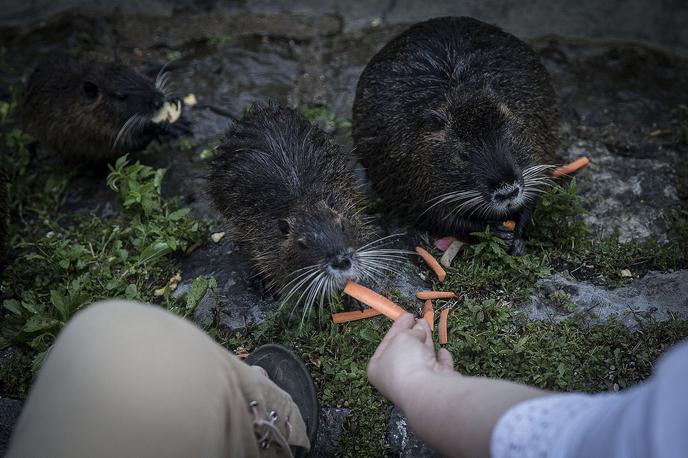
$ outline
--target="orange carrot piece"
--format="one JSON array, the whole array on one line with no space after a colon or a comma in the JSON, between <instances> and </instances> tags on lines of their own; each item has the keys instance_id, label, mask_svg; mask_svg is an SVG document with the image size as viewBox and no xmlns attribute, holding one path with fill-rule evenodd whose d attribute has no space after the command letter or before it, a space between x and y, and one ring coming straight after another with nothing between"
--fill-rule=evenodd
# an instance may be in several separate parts
<instances>
[{"instance_id":1,"label":"orange carrot piece","mask_svg":"<svg viewBox=\"0 0 688 458\"><path fill-rule=\"evenodd\" d=\"M354 311L334 313L331 317L333 322L338 324L353 321L370 318L381 314L381 312L372 308L370 308L360 311Z\"/></svg>"},{"instance_id":2,"label":"orange carrot piece","mask_svg":"<svg viewBox=\"0 0 688 458\"><path fill-rule=\"evenodd\" d=\"M405 313L406 311L388 299L377 293L359 284L349 281L346 285L343 292L348 295L362 302L393 320L395 320Z\"/></svg>"},{"instance_id":3,"label":"orange carrot piece","mask_svg":"<svg viewBox=\"0 0 688 458\"><path fill-rule=\"evenodd\" d=\"M516 226L516 225L515 221L511 220L507 220L509 221L505 221L501 224L509 230L513 232L515 230Z\"/></svg>"},{"instance_id":4,"label":"orange carrot piece","mask_svg":"<svg viewBox=\"0 0 688 458\"><path fill-rule=\"evenodd\" d=\"M447 325L447 321L449 310L448 308L445 308L441 311L440 316L438 334L439 334L438 341L440 345L446 345L448 342Z\"/></svg>"},{"instance_id":5,"label":"orange carrot piece","mask_svg":"<svg viewBox=\"0 0 688 458\"><path fill-rule=\"evenodd\" d=\"M424 304L423 313L423 319L427 321L432 332L434 329L434 311L431 300L426 300Z\"/></svg>"},{"instance_id":6,"label":"orange carrot piece","mask_svg":"<svg viewBox=\"0 0 688 458\"><path fill-rule=\"evenodd\" d=\"M564 166L560 167L556 169L552 172L552 177L556 178L573 173L586 166L589 164L589 159L585 156L584 156Z\"/></svg>"},{"instance_id":7,"label":"orange carrot piece","mask_svg":"<svg viewBox=\"0 0 688 458\"><path fill-rule=\"evenodd\" d=\"M421 247L416 247L415 250L423 259L428 266L432 269L437 276L440 282L444 281L446 277L446 272L433 256Z\"/></svg>"},{"instance_id":8,"label":"orange carrot piece","mask_svg":"<svg viewBox=\"0 0 688 458\"><path fill-rule=\"evenodd\" d=\"M456 294L452 292L446 291L420 291L416 293L416 297L421 300L436 299L444 299L455 298Z\"/></svg>"}]
</instances>

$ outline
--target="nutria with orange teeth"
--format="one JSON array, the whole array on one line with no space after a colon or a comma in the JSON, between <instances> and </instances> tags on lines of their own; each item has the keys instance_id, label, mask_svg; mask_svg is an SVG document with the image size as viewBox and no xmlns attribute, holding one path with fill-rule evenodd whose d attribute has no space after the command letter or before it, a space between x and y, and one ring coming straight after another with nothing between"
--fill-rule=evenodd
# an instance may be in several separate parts
<instances>
[{"instance_id":1,"label":"nutria with orange teeth","mask_svg":"<svg viewBox=\"0 0 688 458\"><path fill-rule=\"evenodd\" d=\"M550 167L542 163L553 156L557 143L558 109L550 78L538 55L524 42L494 26L466 17L442 17L416 24L383 47L366 66L358 83L353 110L353 135L356 149L376 190L386 201L391 209L440 236L453 235L465 238L472 232L484 231L487 226L506 241L511 254L520 255L524 250L522 236L549 175ZM514 234L500 226L504 220L516 220L516 228Z\"/></svg>"},{"instance_id":2,"label":"nutria with orange teeth","mask_svg":"<svg viewBox=\"0 0 688 458\"><path fill-rule=\"evenodd\" d=\"M327 134L312 124L298 111L271 103L254 107L227 130L217 150L218 156L212 163L209 178L209 189L215 206L236 231L237 236L247 249L256 268L269 288L281 294L285 302L290 299L303 306L304 318L315 304L323 305L331 296L342 289L348 281L373 281L395 268L394 263L403 259L398 251L384 248L386 238L376 238L374 229L362 214L364 200L351 168L351 157L337 146Z\"/></svg>"},{"instance_id":3,"label":"nutria with orange teeth","mask_svg":"<svg viewBox=\"0 0 688 458\"><path fill-rule=\"evenodd\" d=\"M93 57L58 56L43 62L35 69L28 80L22 113L25 130L65 159L92 162L110 160L126 153L142 149L152 141L166 124L174 123L180 117L182 104L179 99L172 98L166 88L167 76L162 72L153 82L119 60L106 61Z\"/></svg>"}]
</instances>

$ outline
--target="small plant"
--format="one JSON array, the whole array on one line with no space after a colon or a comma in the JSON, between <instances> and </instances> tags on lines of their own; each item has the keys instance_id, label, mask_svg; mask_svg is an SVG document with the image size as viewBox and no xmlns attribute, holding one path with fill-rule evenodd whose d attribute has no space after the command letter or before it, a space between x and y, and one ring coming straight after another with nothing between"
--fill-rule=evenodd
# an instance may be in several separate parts
<instances>
[{"instance_id":1,"label":"small plant","mask_svg":"<svg viewBox=\"0 0 688 458\"><path fill-rule=\"evenodd\" d=\"M454 264L448 271L449 276L447 284L451 289L460 293L485 297L495 294L510 300L520 300L527 296L537 280L550 275L551 270L546 257L530 253L516 258L508 254L505 249L505 242L494 235L487 228L485 232L470 234L478 240Z\"/></svg>"},{"instance_id":2,"label":"small plant","mask_svg":"<svg viewBox=\"0 0 688 458\"><path fill-rule=\"evenodd\" d=\"M235 42L237 40L234 36L223 34L217 34L208 36L207 40L207 44L212 47L221 47L229 45Z\"/></svg>"},{"instance_id":3,"label":"small plant","mask_svg":"<svg viewBox=\"0 0 688 458\"><path fill-rule=\"evenodd\" d=\"M77 217L74 224L65 227L52 223L50 232L26 238L14 247L21 250L14 262L5 270L2 287L5 292L3 307L7 311L0 334L0 346L5 347L11 344L24 344L34 353L33 368L38 369L59 331L75 313L97 300L115 297L140 300L152 300L154 290L168 278L175 269L174 254L182 254L191 243L201 239L204 233L204 225L188 217L189 210L161 198L160 191L165 169L156 170L138 163L129 164L126 157L122 157L116 163L107 179L107 184L117 192L124 212L123 217L107 220L91 217ZM184 311L193 310L190 302ZM197 294L198 285L191 289Z\"/></svg>"},{"instance_id":4,"label":"small plant","mask_svg":"<svg viewBox=\"0 0 688 458\"><path fill-rule=\"evenodd\" d=\"M533 215L533 223L527 228L529 244L542 247L574 249L591 233L581 218L586 212L582 205L582 199L577 193L577 186L574 178L566 185L562 186L555 184L544 193Z\"/></svg>"},{"instance_id":5,"label":"small plant","mask_svg":"<svg viewBox=\"0 0 688 458\"><path fill-rule=\"evenodd\" d=\"M323 104L316 104L314 105L307 105L301 108L304 115L309 121L317 123L326 131L333 131L336 129L351 129L351 123L350 119L337 117L333 112L329 110L327 106Z\"/></svg>"}]
</instances>

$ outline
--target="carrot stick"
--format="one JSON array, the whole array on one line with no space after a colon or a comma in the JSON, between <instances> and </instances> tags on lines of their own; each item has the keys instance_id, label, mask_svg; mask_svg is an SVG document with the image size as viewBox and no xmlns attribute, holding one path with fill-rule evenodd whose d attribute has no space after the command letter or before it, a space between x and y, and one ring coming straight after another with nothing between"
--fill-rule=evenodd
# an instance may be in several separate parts
<instances>
[{"instance_id":1,"label":"carrot stick","mask_svg":"<svg viewBox=\"0 0 688 458\"><path fill-rule=\"evenodd\" d=\"M348 295L362 302L393 320L395 320L405 313L406 311L388 299L373 291L359 284L349 281L346 285L343 292Z\"/></svg>"},{"instance_id":2,"label":"carrot stick","mask_svg":"<svg viewBox=\"0 0 688 458\"><path fill-rule=\"evenodd\" d=\"M420 291L416 293L416 297L421 300L438 299L444 299L455 298L456 294L452 292L446 291Z\"/></svg>"},{"instance_id":3,"label":"carrot stick","mask_svg":"<svg viewBox=\"0 0 688 458\"><path fill-rule=\"evenodd\" d=\"M437 276L440 282L443 282L446 277L446 272L433 256L421 247L416 247L415 250L423 259L428 266L432 269Z\"/></svg>"},{"instance_id":4,"label":"carrot stick","mask_svg":"<svg viewBox=\"0 0 688 458\"><path fill-rule=\"evenodd\" d=\"M430 327L431 331L434 330L434 311L431 300L426 300L424 304L423 313L423 319L427 321Z\"/></svg>"},{"instance_id":5,"label":"carrot stick","mask_svg":"<svg viewBox=\"0 0 688 458\"><path fill-rule=\"evenodd\" d=\"M506 227L508 230L513 231L515 230L516 226L516 225L515 221L511 220L507 220L509 221L504 221L502 224L502 226Z\"/></svg>"},{"instance_id":6,"label":"carrot stick","mask_svg":"<svg viewBox=\"0 0 688 458\"><path fill-rule=\"evenodd\" d=\"M334 323L342 323L364 319L369 318L380 315L381 312L372 308L368 308L364 310L358 311L341 312L332 314L331 318Z\"/></svg>"},{"instance_id":7,"label":"carrot stick","mask_svg":"<svg viewBox=\"0 0 688 458\"><path fill-rule=\"evenodd\" d=\"M441 312L440 317L438 333L439 335L438 341L440 345L445 345L448 343L447 326L447 321L449 310L448 308L444 308Z\"/></svg>"},{"instance_id":8,"label":"carrot stick","mask_svg":"<svg viewBox=\"0 0 688 458\"><path fill-rule=\"evenodd\" d=\"M552 177L556 178L573 173L584 167L588 165L589 159L585 156L584 156L564 166L560 167L556 169L552 172Z\"/></svg>"}]
</instances>

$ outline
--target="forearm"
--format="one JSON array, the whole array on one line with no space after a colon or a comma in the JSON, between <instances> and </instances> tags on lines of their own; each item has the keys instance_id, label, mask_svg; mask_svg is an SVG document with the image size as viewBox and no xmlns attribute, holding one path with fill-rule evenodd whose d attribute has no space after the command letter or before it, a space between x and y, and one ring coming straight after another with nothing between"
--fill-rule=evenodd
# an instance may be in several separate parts
<instances>
[{"instance_id":1,"label":"forearm","mask_svg":"<svg viewBox=\"0 0 688 458\"><path fill-rule=\"evenodd\" d=\"M480 457L489 456L491 435L495 425L501 416L511 407L525 400L545 396L551 393L516 383L494 379L462 376L457 373L444 372L429 375L417 384L421 387L412 395L407 396L400 406L405 413L414 432L429 445L446 456Z\"/></svg>"}]
</instances>

